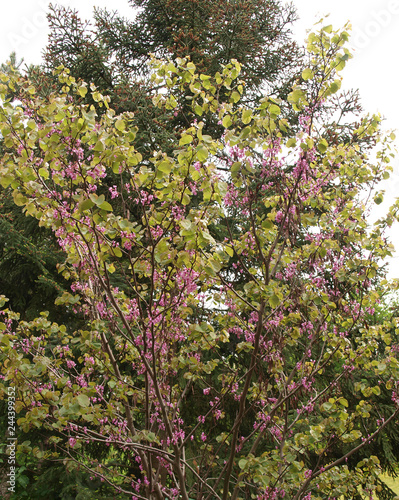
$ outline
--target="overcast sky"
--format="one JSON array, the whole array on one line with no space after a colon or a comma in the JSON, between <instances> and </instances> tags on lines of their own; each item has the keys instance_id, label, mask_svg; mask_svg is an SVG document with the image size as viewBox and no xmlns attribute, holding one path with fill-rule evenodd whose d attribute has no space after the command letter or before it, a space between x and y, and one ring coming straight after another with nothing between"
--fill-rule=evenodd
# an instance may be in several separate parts
<instances>
[{"instance_id":1,"label":"overcast sky","mask_svg":"<svg viewBox=\"0 0 399 500\"><path fill-rule=\"evenodd\" d=\"M399 41L399 0L294 0L294 4L297 8L300 19L294 27L294 34L298 41L303 41L306 35L306 30L311 29L315 22L329 14L325 24L331 24L336 28L342 27L347 21L351 22L353 28L352 42L354 57L343 73L345 88L359 88L366 112L380 112L386 119L385 126L389 129L397 129L399 137L399 100L397 96L399 67L398 57ZM27 63L40 63L41 53L46 43L48 33L46 17L49 0L14 0L9 2L2 2L0 21L0 62L4 62L12 51L16 51L18 57L23 57ZM58 0L58 4L78 9L83 19L91 19L94 6L112 8L127 17L131 17L133 12L127 0ZM394 161L394 173L385 187L387 202L383 204L384 209L399 193L399 158ZM391 267L391 277L399 277L399 258L395 257ZM392 238L399 251L399 228L392 231Z\"/></svg>"}]
</instances>

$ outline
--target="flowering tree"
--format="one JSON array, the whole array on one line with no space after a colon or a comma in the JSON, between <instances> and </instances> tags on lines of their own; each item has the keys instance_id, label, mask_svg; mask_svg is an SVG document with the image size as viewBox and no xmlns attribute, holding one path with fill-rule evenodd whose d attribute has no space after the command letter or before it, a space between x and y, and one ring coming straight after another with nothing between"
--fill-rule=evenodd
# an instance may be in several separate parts
<instances>
[{"instance_id":1,"label":"flowering tree","mask_svg":"<svg viewBox=\"0 0 399 500\"><path fill-rule=\"evenodd\" d=\"M386 282L381 262L392 252L383 232L396 219L397 205L371 228L365 217L375 201L380 203L382 194L373 192L377 183L389 175L390 141L379 133L379 116L365 117L345 139L327 142L335 116L329 116L330 102L340 86L339 72L350 55L343 46L348 34L327 28L309 38L309 64L289 98L298 119L299 131L292 132L277 102L265 97L256 111L238 104L245 82L239 81L240 65L234 61L213 77L196 73L196 65L182 58L172 62L153 61L153 80L163 91L153 96L155 104L173 113L177 102L174 94L186 93L198 118L183 132L172 156L157 150L145 159L134 147L137 130L131 126L131 113L117 115L109 108L109 99L93 87L77 81L61 66L57 71L64 90L47 98L38 98L34 87L22 77L3 75L1 89L3 100L0 125L6 151L1 163L1 185L13 191L14 202L54 232L67 258L58 271L73 282L71 293L64 293L57 301L84 318L84 326L76 332L47 320L46 313L29 323L5 308L1 327L2 391L12 383L16 389L20 452L58 459L84 467L94 477L114 486L119 494L142 499L267 499L354 498L360 490L371 493L378 488L379 460L366 451L377 435L397 420L399 369L395 318L376 321L375 310L387 294L396 290L398 284ZM221 140L203 134L202 114L216 115L225 131ZM44 449L32 448L22 435L33 429L47 432L48 440ZM375 162L370 161L365 144L381 143ZM95 460L92 451L94 447L109 449L104 460ZM78 101L89 93L102 112ZM20 102L8 102L6 96L18 86ZM391 403L383 409L378 402L384 397Z\"/></svg>"}]
</instances>

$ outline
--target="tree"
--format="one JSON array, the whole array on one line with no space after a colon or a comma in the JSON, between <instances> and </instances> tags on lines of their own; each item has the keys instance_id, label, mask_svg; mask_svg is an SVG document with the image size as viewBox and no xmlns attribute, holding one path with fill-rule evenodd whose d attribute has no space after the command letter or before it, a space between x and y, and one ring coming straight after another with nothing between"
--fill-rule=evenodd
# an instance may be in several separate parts
<instances>
[{"instance_id":1,"label":"tree","mask_svg":"<svg viewBox=\"0 0 399 500\"><path fill-rule=\"evenodd\" d=\"M214 75L233 58L237 60L244 66L243 73L247 87L259 95L259 89L266 84L275 89L291 71L296 69L298 50L296 43L291 39L289 28L296 19L295 9L292 4L283 5L279 0L263 0L259 2L215 0L200 2L193 0L187 2L164 0L134 0L130 2L138 11L133 21L128 21L105 10L97 10L95 17L100 40L117 60L121 71L148 74L149 53L161 58L189 57L201 73ZM49 56L53 53L49 46Z\"/></svg>"},{"instance_id":2,"label":"tree","mask_svg":"<svg viewBox=\"0 0 399 500\"><path fill-rule=\"evenodd\" d=\"M331 125L324 126L330 100L340 87L339 73L350 56L343 46L349 35L327 27L309 37L309 61L301 80L288 97L301 128L295 132L281 115L282 103L265 96L255 110L237 102L244 89L237 60L214 76L197 73L195 63L182 58L172 62L153 61L154 82L161 90L154 98L154 104L166 110L177 105L176 95L187 94L198 117L181 135L171 154L156 149L149 165L135 147L136 130L130 113L117 114L109 108L109 98L58 68L62 92L39 98L32 83L20 77L3 76L0 129L8 152L1 161L2 185L12 189L15 203L55 233L67 257L61 271L74 284L60 299L86 318L85 327L75 330L48 320L45 313L31 322L23 321L5 308L0 340L4 385L15 384L19 425L24 433L36 428L50 433L48 448L32 450L29 442L19 442L20 452L64 460L85 469L123 494L139 498L219 498L284 498L300 499L355 498L359 490L371 494L378 488L379 457L366 455L353 462L398 416L398 361L396 316L380 321L374 311L386 293L396 293L398 282L388 283L381 264L392 252L383 231L397 218L398 204L371 228L364 214L382 195L373 191L380 179L389 175L390 139L381 135L379 116L366 116L346 141L329 140ZM214 114L225 131L219 138L203 133L202 114ZM13 85L19 86L24 106L5 100ZM375 164L361 145L372 141L380 143ZM109 455L102 461L93 460L92 448L109 446ZM391 404L376 426L373 416L388 396ZM212 228L220 223L229 233L220 237ZM94 105L78 102L89 94ZM238 221L232 215L238 207L243 215ZM116 184L106 185L110 175Z\"/></svg>"},{"instance_id":3,"label":"tree","mask_svg":"<svg viewBox=\"0 0 399 500\"><path fill-rule=\"evenodd\" d=\"M292 5L283 6L279 0L246 1L210 0L199 2L195 0L183 1L156 0L130 2L137 12L132 21L124 19L115 12L111 13L105 10L95 9L95 25L82 21L76 11L61 7L52 7L49 14L50 34L49 43L44 54L44 65L35 76L39 79L43 89L53 86L53 80L47 76L61 64L70 69L72 76L95 84L101 92L109 94L116 112L131 111L135 112L134 123L139 128L136 146L142 154L152 154L153 149L158 147L167 152L183 129L187 128L195 116L185 94L174 95L180 105L174 107L174 115L163 112L152 104L151 95L154 91L150 78L149 60L151 52L158 57L182 57L189 56L201 72L214 76L224 64L234 58L244 65L246 87L242 98L255 104L266 86L277 95L289 91L302 52L290 37L289 28L296 18L295 10ZM205 128L215 134L218 127L210 121L211 113L207 120L203 117Z\"/></svg>"},{"instance_id":4,"label":"tree","mask_svg":"<svg viewBox=\"0 0 399 500\"><path fill-rule=\"evenodd\" d=\"M293 5L282 5L279 0L245 1L208 0L202 3L192 0L186 2L165 0L132 0L131 5L136 11L133 21L124 19L115 12L95 9L95 26L82 22L75 11L61 7L51 7L49 17L51 32L49 44L45 53L45 58L50 70L61 63L71 69L73 76L92 81L103 90L113 89L122 81L126 81L126 76L149 75L150 53L162 58L189 57L197 66L201 72L213 75L233 58L245 66L246 84L259 95L259 88L266 83L273 89L295 70L299 53L296 43L291 39L289 27L297 19Z\"/></svg>"},{"instance_id":5,"label":"tree","mask_svg":"<svg viewBox=\"0 0 399 500\"><path fill-rule=\"evenodd\" d=\"M34 83L38 94L48 97L59 88L57 78L52 77L53 69L62 63L71 69L72 75L95 84L100 91L109 94L116 112L135 111L134 123L139 129L134 145L149 161L155 148L171 153L177 138L194 116L183 95L177 96L182 105L172 110L162 110L153 105L152 98L155 91L150 80L150 71L146 64L150 57L142 50L150 41L128 39L118 40L124 20L115 13L112 20L109 13L98 11L94 27L82 22L74 10L50 7L50 20L51 37L43 66L27 68L25 72ZM243 61L264 61L252 66L256 70L251 79L251 96L256 95L254 80L264 78L275 87L288 77L296 64L298 49L289 38L289 25L296 18L292 7L284 7L274 1L262 5L249 2L233 6L225 2L201 2L201 9L206 10L208 20L215 19L213 24L199 19L194 10L176 2L168 6L153 2L142 9L139 26L134 30L131 21L124 28L131 33L141 31L144 25L149 37L155 28L151 25L152 11L158 18L165 6L175 8L167 32L175 31L176 23L185 28L180 32L190 37L194 29L202 33L195 48L191 43L193 59L201 52L207 51L209 70L214 73L219 67L216 58L210 59L210 52L217 46L223 61L228 61L231 56ZM23 319L32 320L42 309L49 311L48 320L65 323L71 330L76 329L81 319L61 300L54 302L71 284L57 272L57 266L62 265L65 256L51 231L39 226L33 217L24 215L21 207L14 205L8 188L1 191L0 218L0 289L10 300L8 304L11 309L20 313ZM27 471L38 490L37 496L53 496L63 490L59 485L59 478L65 478L65 474L44 473L45 462L41 461L36 472L31 462ZM158 53L169 53L173 43L177 54L184 47L177 41L159 39L150 46ZM46 488L50 488L49 476L57 479L53 484L53 490L39 490L38 476ZM221 134L222 128L208 121L206 129ZM108 174L103 190L113 186L115 180ZM234 32L222 25L228 17L230 27L234 18ZM132 72L132 58L136 60L142 69ZM14 55L11 62L15 69L23 72ZM31 433L29 437L33 447L38 435ZM18 86L10 92L12 96L18 96ZM231 52L227 55L221 55L220 47ZM39 442L48 440L46 435L39 435ZM86 94L87 102L93 103L90 92ZM129 61L122 55L129 52ZM10 72L9 67L2 67L3 71ZM213 37L212 43L208 44L208 37ZM29 488L33 499L33 486ZM190 9L195 18L190 19ZM261 20L260 13L265 14Z\"/></svg>"}]
</instances>

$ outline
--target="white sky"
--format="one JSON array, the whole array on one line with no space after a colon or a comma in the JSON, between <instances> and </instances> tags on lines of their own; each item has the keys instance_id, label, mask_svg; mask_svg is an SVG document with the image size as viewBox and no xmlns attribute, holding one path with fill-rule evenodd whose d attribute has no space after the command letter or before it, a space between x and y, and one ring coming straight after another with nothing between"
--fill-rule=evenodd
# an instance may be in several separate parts
<instances>
[{"instance_id":1,"label":"white sky","mask_svg":"<svg viewBox=\"0 0 399 500\"><path fill-rule=\"evenodd\" d=\"M300 19L294 27L294 34L298 41L303 41L306 35L306 30L311 29L314 23L330 14L325 24L331 24L336 28L342 27L347 21L351 22L353 28L352 45L354 49L354 56L343 73L345 88L359 88L365 110L369 112L380 112L386 119L385 126L389 129L397 129L399 138L399 100L397 96L399 69L398 51L399 47L399 0L294 0ZM41 53L46 43L48 34L46 16L49 0L14 0L8 3L3 0L1 8L0 25L0 63L6 61L10 53L15 50L19 58L23 57L27 63L40 63ZM58 0L58 4L78 9L82 18L91 19L94 6L117 10L121 14L130 18L133 12L127 0ZM386 203L380 206L379 214L399 195L399 157L393 163L394 173L386 185ZM391 277L399 277L399 253L391 265ZM399 230L395 228L390 236L399 251Z\"/></svg>"}]
</instances>

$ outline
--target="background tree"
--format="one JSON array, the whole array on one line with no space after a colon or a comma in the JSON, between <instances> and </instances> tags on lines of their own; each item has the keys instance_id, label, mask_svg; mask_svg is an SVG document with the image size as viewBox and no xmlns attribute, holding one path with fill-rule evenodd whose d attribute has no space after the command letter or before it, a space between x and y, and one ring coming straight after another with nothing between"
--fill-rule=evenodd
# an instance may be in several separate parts
<instances>
[{"instance_id":1,"label":"background tree","mask_svg":"<svg viewBox=\"0 0 399 500\"><path fill-rule=\"evenodd\" d=\"M310 64L302 70L302 81L289 95L300 129L292 131L275 100L264 98L255 110L237 102L244 89L238 78L241 65L234 61L215 77L201 77L193 63L179 58L175 63L154 61L154 84L165 90L154 97L154 104L166 109L178 106L175 94L190 93L193 111L199 118L180 137L173 154L155 150L150 167L134 146L136 134L131 115L108 110L108 98L93 88L90 98L96 106L79 103L89 90L60 67L61 92L39 98L30 82L18 79L25 106L3 105L1 129L8 152L2 159L3 182L13 190L14 201L55 233L67 257L62 272L73 281L72 293L62 298L87 318L84 327L76 330L48 321L45 314L32 322L22 322L6 310L1 339L5 385L11 379L18 390L19 425L25 433L36 427L47 431L56 451L45 450L47 458L63 457L116 487L117 491L141 498L304 498L355 497L358 491L373 493L378 489L379 458L364 451L398 417L398 351L393 333L397 325L396 316L380 321L374 310L387 291L396 292L398 284L386 282L380 264L392 252L383 232L397 217L398 204L372 228L365 217L377 182L389 173L390 143L379 131L379 116L365 116L349 141L327 143L322 125L332 95L338 91L337 74L350 56L343 45L349 35L327 28L309 37ZM219 138L204 134L201 115L214 113L225 131ZM376 163L371 162L357 138L381 143ZM373 415L389 396L392 404L376 430ZM110 449L105 461L95 461L90 447L98 444ZM211 234L210 226L219 222L232 231L225 237ZM245 217L231 227L231 209L239 206ZM37 453L27 442L19 444L21 453ZM237 287L231 263L244 280ZM109 189L106 179L118 174L118 182ZM352 398L347 397L346 381L353 381ZM117 274L125 286L115 286L113 276ZM3 100L10 90L5 76ZM48 338L60 339L54 348Z\"/></svg>"},{"instance_id":2,"label":"background tree","mask_svg":"<svg viewBox=\"0 0 399 500\"><path fill-rule=\"evenodd\" d=\"M80 21L76 11L60 7L52 8L49 15L50 31L49 43L44 56L45 63L44 68L51 74L52 70L61 64L70 69L73 76L95 84L101 92L105 92L111 97L115 111L135 111L135 124L139 129L137 145L141 153L149 152L158 147L166 151L169 144L173 144L181 129L188 127L194 117L191 107L184 94L176 96L180 105L174 108L174 114L163 112L152 104L151 96L154 90L149 79L150 71L148 64L151 52L159 57L178 57L189 56L203 74L214 75L233 58L245 65L246 98L256 103L266 86L277 94L289 91L301 52L290 36L290 26L297 19L292 5L282 5L280 1L245 2L220 0L194 1L156 1L130 2L136 13L133 20L122 19L117 13L99 9L95 11L95 26ZM206 126L214 129L217 124L205 122Z\"/></svg>"}]
</instances>

